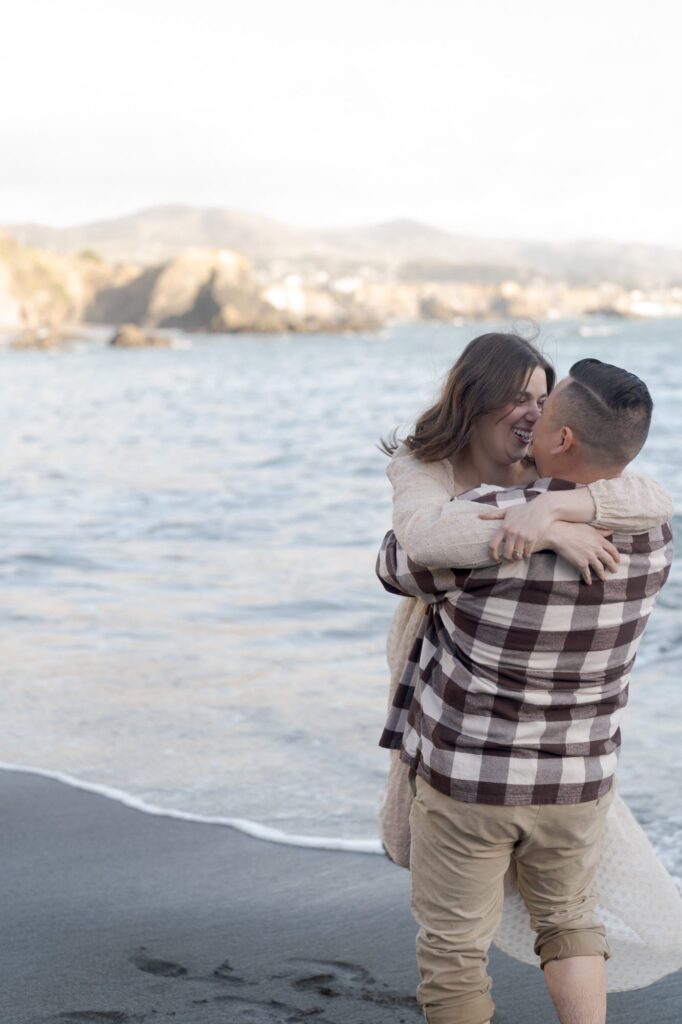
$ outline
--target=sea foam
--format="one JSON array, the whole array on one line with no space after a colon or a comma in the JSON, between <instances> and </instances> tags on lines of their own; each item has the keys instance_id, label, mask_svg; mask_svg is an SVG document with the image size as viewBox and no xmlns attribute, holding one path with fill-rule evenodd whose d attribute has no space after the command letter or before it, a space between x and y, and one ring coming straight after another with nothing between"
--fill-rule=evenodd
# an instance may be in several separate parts
<instances>
[{"instance_id":1,"label":"sea foam","mask_svg":"<svg viewBox=\"0 0 682 1024\"><path fill-rule=\"evenodd\" d=\"M158 807L119 789L78 779L65 773L29 766L0 762L0 770L33 774L54 780L78 789L94 793L119 802L131 808L148 814L205 824L226 826L258 839L283 845L318 849L381 855L384 851L380 839L352 839L318 836L308 836L292 834L246 819L217 816L205 816L182 811Z\"/></svg>"}]
</instances>

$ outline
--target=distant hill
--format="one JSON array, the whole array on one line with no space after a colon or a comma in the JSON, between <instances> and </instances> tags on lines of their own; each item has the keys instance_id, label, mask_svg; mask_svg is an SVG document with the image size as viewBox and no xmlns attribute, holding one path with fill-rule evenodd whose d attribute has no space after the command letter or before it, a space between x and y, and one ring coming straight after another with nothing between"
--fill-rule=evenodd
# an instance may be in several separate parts
<instances>
[{"instance_id":1,"label":"distant hill","mask_svg":"<svg viewBox=\"0 0 682 1024\"><path fill-rule=\"evenodd\" d=\"M397 220L353 228L315 229L294 227L263 216L216 208L198 208L182 205L164 205L120 217L67 228L57 228L36 224L4 225L4 229L23 245L65 254L92 251L109 261L155 266L190 248L224 248L243 254L259 269L271 271L276 264L280 270L326 270L333 274L351 274L365 266L402 280L529 281L536 277L579 285L609 280L626 287L650 289L682 285L682 250L669 247L584 240L565 244L481 239L460 236L411 220Z\"/></svg>"},{"instance_id":2,"label":"distant hill","mask_svg":"<svg viewBox=\"0 0 682 1024\"><path fill-rule=\"evenodd\" d=\"M151 208L116 218L63 228L55 228L37 224L10 225L5 229L21 243L37 248L73 254L83 250L91 250L110 261L157 264L167 260L190 248L224 248L239 252L252 259L265 254L274 258L301 249L300 232L264 217L211 208L202 209L178 205L169 205Z\"/></svg>"}]
</instances>

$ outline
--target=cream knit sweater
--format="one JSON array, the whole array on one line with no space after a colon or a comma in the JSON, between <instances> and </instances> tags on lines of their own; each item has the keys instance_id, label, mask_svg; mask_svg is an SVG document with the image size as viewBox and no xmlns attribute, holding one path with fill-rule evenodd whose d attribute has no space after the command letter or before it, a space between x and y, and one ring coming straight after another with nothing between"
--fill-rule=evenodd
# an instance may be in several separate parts
<instances>
[{"instance_id":1,"label":"cream knit sweater","mask_svg":"<svg viewBox=\"0 0 682 1024\"><path fill-rule=\"evenodd\" d=\"M607 968L609 992L641 987L682 967L682 898L645 835L618 794L608 813L598 872L594 888L612 952ZM450 500L461 491L450 462L420 463L403 444L392 457L386 472L393 487L393 529L400 544L415 561L432 568L457 566L473 568L492 564L487 545L500 524L480 519L481 506L472 502ZM644 531L672 517L674 509L670 495L655 481L630 473L614 480L603 480L587 485L595 506L594 526L635 533ZM409 868L409 812L412 800L407 767L399 758L399 751L390 751L389 776L380 811L382 841L390 859ZM505 902L503 919L493 941L499 948L518 959L537 965L528 915L517 888L513 863L505 879ZM390 705L427 606L415 598L402 598L396 610L388 632L387 658L391 675Z\"/></svg>"}]
</instances>

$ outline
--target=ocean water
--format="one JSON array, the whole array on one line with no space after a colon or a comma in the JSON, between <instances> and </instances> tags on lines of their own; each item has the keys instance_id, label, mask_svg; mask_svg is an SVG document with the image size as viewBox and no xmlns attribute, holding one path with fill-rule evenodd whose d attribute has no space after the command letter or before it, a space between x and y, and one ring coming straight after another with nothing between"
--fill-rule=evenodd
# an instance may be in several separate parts
<instances>
[{"instance_id":1,"label":"ocean water","mask_svg":"<svg viewBox=\"0 0 682 1024\"><path fill-rule=\"evenodd\" d=\"M397 425L406 428L439 388L441 377L468 340L489 326L401 325L371 336L253 337L186 337L172 350L118 351L95 340L64 353L0 351L2 474L0 578L3 721L1 762L64 774L170 812L246 820L301 836L372 840L388 756L378 748L386 698L385 632L397 600L383 591L373 573L376 549L390 522L390 489L377 439ZM682 811L678 797L682 760L682 572L675 566L641 645L622 734L621 790L672 872L682 877ZM681 502L682 321L582 321L543 324L540 341L562 375L576 359L590 354L629 367L647 380L657 404L652 434L636 468L658 477Z\"/></svg>"}]
</instances>

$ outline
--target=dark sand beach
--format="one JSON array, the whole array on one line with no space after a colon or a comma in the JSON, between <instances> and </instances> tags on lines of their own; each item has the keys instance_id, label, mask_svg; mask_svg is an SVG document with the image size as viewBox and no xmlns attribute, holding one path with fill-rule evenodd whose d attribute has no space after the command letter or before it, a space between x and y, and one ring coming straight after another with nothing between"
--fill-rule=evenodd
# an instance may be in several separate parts
<instances>
[{"instance_id":1,"label":"dark sand beach","mask_svg":"<svg viewBox=\"0 0 682 1024\"><path fill-rule=\"evenodd\" d=\"M321 1024L409 1024L423 1019L413 997L417 978L414 954L414 927L408 908L408 874L378 856L299 849L256 840L223 826L198 824L145 814L113 801L34 774L0 772L2 831L3 954L0 960L1 1024L275 1024L309 1021ZM491 959L498 1010L494 1024L523 1024L556 1021L539 969L519 964L493 949ZM678 1024L682 1018L682 971L644 990L609 996L609 1021L615 1024Z\"/></svg>"}]
</instances>

